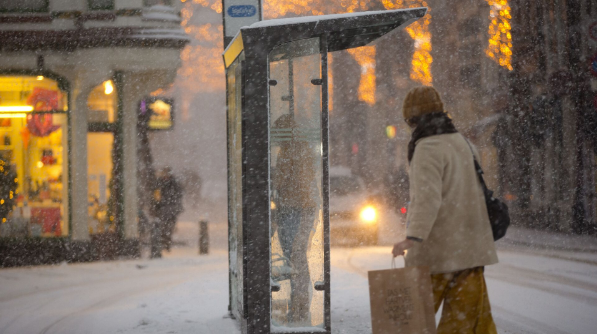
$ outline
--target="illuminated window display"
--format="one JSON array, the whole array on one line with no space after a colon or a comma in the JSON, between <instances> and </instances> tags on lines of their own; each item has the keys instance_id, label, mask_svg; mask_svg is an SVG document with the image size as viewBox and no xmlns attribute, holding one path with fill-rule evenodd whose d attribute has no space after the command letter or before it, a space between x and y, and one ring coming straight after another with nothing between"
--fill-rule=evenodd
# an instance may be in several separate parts
<instances>
[{"instance_id":1,"label":"illuminated window display","mask_svg":"<svg viewBox=\"0 0 597 334\"><path fill-rule=\"evenodd\" d=\"M54 80L41 76L0 76L0 175L0 237L54 237L67 236L69 232L68 215L68 116L67 95Z\"/></svg>"}]
</instances>

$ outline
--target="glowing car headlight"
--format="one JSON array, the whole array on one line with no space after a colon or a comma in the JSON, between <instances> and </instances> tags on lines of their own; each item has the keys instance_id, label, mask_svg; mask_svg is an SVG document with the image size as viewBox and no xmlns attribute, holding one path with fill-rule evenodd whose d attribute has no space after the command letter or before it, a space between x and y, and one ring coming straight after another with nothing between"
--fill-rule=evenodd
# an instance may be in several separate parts
<instances>
[{"instance_id":1,"label":"glowing car headlight","mask_svg":"<svg viewBox=\"0 0 597 334\"><path fill-rule=\"evenodd\" d=\"M367 206L361 210L360 214L360 218L364 221L370 223L374 222L376 219L377 214L376 209L372 206Z\"/></svg>"}]
</instances>

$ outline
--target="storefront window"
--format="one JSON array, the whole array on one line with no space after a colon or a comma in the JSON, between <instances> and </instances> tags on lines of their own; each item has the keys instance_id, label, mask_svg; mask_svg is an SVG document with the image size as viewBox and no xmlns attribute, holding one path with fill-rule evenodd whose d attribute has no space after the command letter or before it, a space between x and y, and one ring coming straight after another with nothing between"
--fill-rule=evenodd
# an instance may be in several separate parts
<instances>
[{"instance_id":1,"label":"storefront window","mask_svg":"<svg viewBox=\"0 0 597 334\"><path fill-rule=\"evenodd\" d=\"M0 79L0 237L52 237L67 236L69 232L68 217L68 139L67 94L59 88L56 81L40 76L6 76Z\"/></svg>"},{"instance_id":2,"label":"storefront window","mask_svg":"<svg viewBox=\"0 0 597 334\"><path fill-rule=\"evenodd\" d=\"M107 80L93 89L89 95L87 100L88 112L88 123L112 123L116 121L117 109L117 94L113 80Z\"/></svg>"}]
</instances>

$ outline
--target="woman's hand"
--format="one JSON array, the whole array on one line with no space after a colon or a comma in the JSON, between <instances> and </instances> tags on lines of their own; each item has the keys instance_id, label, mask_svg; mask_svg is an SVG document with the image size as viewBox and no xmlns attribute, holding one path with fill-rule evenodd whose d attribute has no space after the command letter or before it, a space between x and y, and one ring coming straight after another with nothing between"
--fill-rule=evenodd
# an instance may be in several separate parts
<instances>
[{"instance_id":1,"label":"woman's hand","mask_svg":"<svg viewBox=\"0 0 597 334\"><path fill-rule=\"evenodd\" d=\"M405 251L410 248L414 245L414 241L407 239L404 240L399 242L395 244L393 248L392 253L394 257L405 255Z\"/></svg>"}]
</instances>

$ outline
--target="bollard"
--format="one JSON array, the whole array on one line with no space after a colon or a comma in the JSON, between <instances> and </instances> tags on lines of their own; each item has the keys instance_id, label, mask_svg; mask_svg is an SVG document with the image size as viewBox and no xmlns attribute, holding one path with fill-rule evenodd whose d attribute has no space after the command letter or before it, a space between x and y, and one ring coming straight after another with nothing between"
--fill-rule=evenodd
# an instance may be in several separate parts
<instances>
[{"instance_id":1,"label":"bollard","mask_svg":"<svg viewBox=\"0 0 597 334\"><path fill-rule=\"evenodd\" d=\"M206 221L200 221L199 224L199 254L201 255L208 254L209 252L209 239L208 226L208 222Z\"/></svg>"}]
</instances>

